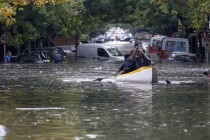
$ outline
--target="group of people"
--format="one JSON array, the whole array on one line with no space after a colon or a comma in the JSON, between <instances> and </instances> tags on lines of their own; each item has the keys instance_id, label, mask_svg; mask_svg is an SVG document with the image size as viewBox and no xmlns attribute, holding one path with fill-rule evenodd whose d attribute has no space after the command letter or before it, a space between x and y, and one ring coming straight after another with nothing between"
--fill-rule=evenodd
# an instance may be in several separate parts
<instances>
[{"instance_id":1,"label":"group of people","mask_svg":"<svg viewBox=\"0 0 210 140\"><path fill-rule=\"evenodd\" d=\"M118 71L118 73L123 74L133 71L139 68L144 66L148 66L154 63L152 62L146 57L145 56L145 50L137 47L136 48L135 50L131 50L130 53L131 54L125 54L124 56L125 60L123 64L121 66Z\"/></svg>"},{"instance_id":2,"label":"group of people","mask_svg":"<svg viewBox=\"0 0 210 140\"><path fill-rule=\"evenodd\" d=\"M6 54L4 58L4 62L7 63L14 61L13 58L14 59L18 59L16 60L15 61L20 61L21 63L21 60L25 62L25 61L30 62L32 62L36 60L34 59L33 61L33 55L34 55L31 51L30 49L25 49L22 54L17 56L13 56L11 52L9 50ZM66 62L66 56L61 54L60 52L59 54L57 50L53 50L55 51L52 51L52 53L49 53L52 55L49 55L50 59L50 61L55 63ZM42 59L45 59L43 60L48 59L44 57L47 57L42 53L40 53ZM27 59L30 58L32 59Z\"/></svg>"}]
</instances>

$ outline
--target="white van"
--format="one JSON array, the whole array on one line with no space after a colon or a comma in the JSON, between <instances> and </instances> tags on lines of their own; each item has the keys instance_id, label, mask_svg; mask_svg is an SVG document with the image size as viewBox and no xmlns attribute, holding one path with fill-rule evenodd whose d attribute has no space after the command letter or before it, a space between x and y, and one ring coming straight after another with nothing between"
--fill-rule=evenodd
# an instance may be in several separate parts
<instances>
[{"instance_id":1,"label":"white van","mask_svg":"<svg viewBox=\"0 0 210 140\"><path fill-rule=\"evenodd\" d=\"M95 43L91 44L79 44L77 50L77 57L82 58L96 59L101 60L107 60L111 59L123 61L124 59L124 57L122 53L120 52L116 46L113 46L109 44L99 43Z\"/></svg>"},{"instance_id":2,"label":"white van","mask_svg":"<svg viewBox=\"0 0 210 140\"><path fill-rule=\"evenodd\" d=\"M165 37L167 38L163 38L162 45L161 54L162 58L168 58L172 52L188 52L189 54L189 48L190 48L188 39L182 38L177 38Z\"/></svg>"}]
</instances>

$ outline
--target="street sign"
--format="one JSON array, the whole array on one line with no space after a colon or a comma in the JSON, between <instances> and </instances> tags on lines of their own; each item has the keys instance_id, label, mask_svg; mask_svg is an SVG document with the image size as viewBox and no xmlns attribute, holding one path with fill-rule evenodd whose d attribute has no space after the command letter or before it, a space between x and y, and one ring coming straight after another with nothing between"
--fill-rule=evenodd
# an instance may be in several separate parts
<instances>
[{"instance_id":1,"label":"street sign","mask_svg":"<svg viewBox=\"0 0 210 140\"><path fill-rule=\"evenodd\" d=\"M0 37L0 43L5 44L6 43L5 40L5 35L3 33Z\"/></svg>"},{"instance_id":2,"label":"street sign","mask_svg":"<svg viewBox=\"0 0 210 140\"><path fill-rule=\"evenodd\" d=\"M206 40L210 40L210 30L206 30L204 33L204 39Z\"/></svg>"}]
</instances>

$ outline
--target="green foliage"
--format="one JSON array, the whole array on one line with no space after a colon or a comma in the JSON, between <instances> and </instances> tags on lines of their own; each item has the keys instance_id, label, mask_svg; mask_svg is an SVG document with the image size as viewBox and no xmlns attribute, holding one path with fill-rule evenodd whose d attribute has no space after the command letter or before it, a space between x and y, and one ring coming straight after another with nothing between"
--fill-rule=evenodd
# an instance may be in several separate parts
<instances>
[{"instance_id":1,"label":"green foliage","mask_svg":"<svg viewBox=\"0 0 210 140\"><path fill-rule=\"evenodd\" d=\"M44 5L41 7L37 7L33 5L29 5L25 6L23 10L18 11L16 17L16 23L11 25L12 26L4 26L4 33L7 34L7 44L9 45L18 46L24 43L26 46L30 45L30 43L35 41L39 39L52 40L54 36L61 35L68 36L75 35L78 31L78 26L80 26L81 22L80 16L78 16L84 9L81 4L77 3L66 3L68 4L52 5Z\"/></svg>"},{"instance_id":2,"label":"green foliage","mask_svg":"<svg viewBox=\"0 0 210 140\"><path fill-rule=\"evenodd\" d=\"M181 20L185 29L192 29L195 31L193 32L198 32L206 28L206 25L208 17L210 17L210 1L208 0L168 0L154 0L152 1L161 5L160 8L163 13L169 14L173 14L178 16Z\"/></svg>"},{"instance_id":3,"label":"green foliage","mask_svg":"<svg viewBox=\"0 0 210 140\"><path fill-rule=\"evenodd\" d=\"M178 24L177 23L178 17L182 23L182 28L181 32L183 36L189 33L196 33L206 28L206 24L210 15L210 0L135 0L82 0L78 1L74 0L62 0L62 5L59 1L47 0L43 0L38 3L34 4L27 0L22 3L19 1L11 0L10 2L0 1L0 17L0 21L7 21L13 25L7 27L4 23L4 32L7 36L7 43L11 45L17 46L23 43L27 45L34 41L41 39L51 40L56 36L60 35L67 36L77 35L81 34L81 38L88 38L88 35L94 36L105 31L107 29L112 26L116 26L125 27L130 29L141 28L149 28L153 30L153 32L170 36L175 31L177 31ZM11 19L13 20L7 20L7 18Z\"/></svg>"}]
</instances>

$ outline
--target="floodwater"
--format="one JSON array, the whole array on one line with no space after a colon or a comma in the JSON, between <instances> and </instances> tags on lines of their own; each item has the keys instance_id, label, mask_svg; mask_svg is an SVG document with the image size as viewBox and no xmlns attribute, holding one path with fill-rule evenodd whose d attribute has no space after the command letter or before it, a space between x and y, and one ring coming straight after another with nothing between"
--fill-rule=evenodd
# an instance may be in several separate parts
<instances>
[{"instance_id":1,"label":"floodwater","mask_svg":"<svg viewBox=\"0 0 210 140\"><path fill-rule=\"evenodd\" d=\"M172 82L169 86L160 74L158 76L159 80L158 84L148 85L144 85L128 83L115 83L115 73L121 63L117 62L79 61L69 61L68 63L56 64L51 63L39 64L0 64L0 125L7 128L4 129L0 126L0 140L26 140L30 139L37 140L87 140L91 139L100 140L188 140L210 140L210 93L209 80L201 74L209 68L203 64L190 64L186 63L182 64L166 62L167 63L156 64L157 67L165 77L165 78ZM95 79L105 77L103 81L92 81ZM4 135L2 131L6 132Z\"/></svg>"}]
</instances>

